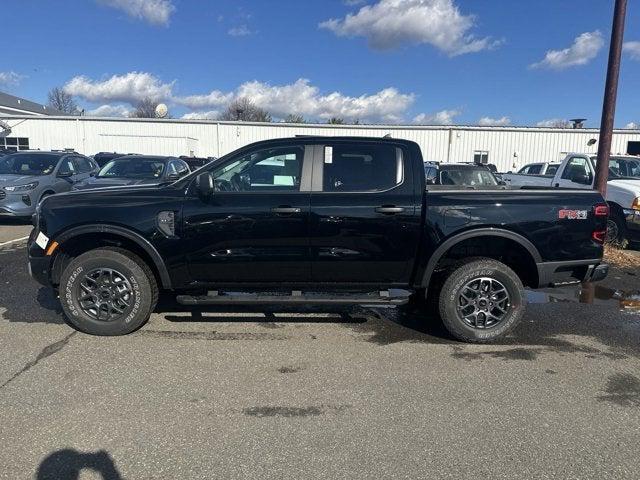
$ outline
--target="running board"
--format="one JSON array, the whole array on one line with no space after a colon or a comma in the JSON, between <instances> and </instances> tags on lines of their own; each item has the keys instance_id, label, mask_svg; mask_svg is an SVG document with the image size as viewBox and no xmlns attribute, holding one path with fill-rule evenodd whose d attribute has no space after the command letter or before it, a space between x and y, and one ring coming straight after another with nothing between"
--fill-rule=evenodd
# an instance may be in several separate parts
<instances>
[{"instance_id":1,"label":"running board","mask_svg":"<svg viewBox=\"0 0 640 480\"><path fill-rule=\"evenodd\" d=\"M178 303L189 306L208 305L257 305L261 304L320 305L358 304L371 305L403 305L408 303L412 292L405 290L384 291L365 293L323 293L294 291L290 293L281 293L266 292L254 293L211 291L206 295L197 296L185 295L178 295L176 299Z\"/></svg>"}]
</instances>

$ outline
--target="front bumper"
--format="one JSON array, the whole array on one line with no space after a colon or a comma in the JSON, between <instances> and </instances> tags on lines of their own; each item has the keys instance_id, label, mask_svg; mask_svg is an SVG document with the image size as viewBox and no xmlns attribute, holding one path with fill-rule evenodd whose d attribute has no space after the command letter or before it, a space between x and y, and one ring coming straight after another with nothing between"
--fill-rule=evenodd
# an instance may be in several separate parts
<instances>
[{"instance_id":1,"label":"front bumper","mask_svg":"<svg viewBox=\"0 0 640 480\"><path fill-rule=\"evenodd\" d=\"M628 238L633 241L640 242L640 210L629 209L625 209L623 212L625 216L627 232Z\"/></svg>"},{"instance_id":2,"label":"front bumper","mask_svg":"<svg viewBox=\"0 0 640 480\"><path fill-rule=\"evenodd\" d=\"M45 252L34 242L38 231L35 227L31 232L27 245L28 259L28 268L30 276L40 284L46 286L51 286L50 276L51 268L51 257L45 255Z\"/></svg>"},{"instance_id":3,"label":"front bumper","mask_svg":"<svg viewBox=\"0 0 640 480\"><path fill-rule=\"evenodd\" d=\"M576 284L583 282L594 282L602 280L608 275L609 265L605 263L600 259L585 260L562 262L546 262L537 264L539 288L554 287Z\"/></svg>"},{"instance_id":4,"label":"front bumper","mask_svg":"<svg viewBox=\"0 0 640 480\"><path fill-rule=\"evenodd\" d=\"M30 217L35 212L36 204L37 202L31 197L31 192L19 193L11 193L5 192L5 197L0 200L0 217Z\"/></svg>"}]
</instances>

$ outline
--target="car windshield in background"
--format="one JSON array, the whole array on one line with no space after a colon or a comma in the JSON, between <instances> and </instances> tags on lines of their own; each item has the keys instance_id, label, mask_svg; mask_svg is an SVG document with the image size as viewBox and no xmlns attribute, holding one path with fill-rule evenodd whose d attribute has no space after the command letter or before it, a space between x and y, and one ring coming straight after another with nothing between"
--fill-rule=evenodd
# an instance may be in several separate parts
<instances>
[{"instance_id":1,"label":"car windshield in background","mask_svg":"<svg viewBox=\"0 0 640 480\"><path fill-rule=\"evenodd\" d=\"M100 171L97 176L100 178L118 178L141 179L161 179L165 168L165 162L157 159L131 159L123 158L110 161Z\"/></svg>"},{"instance_id":2,"label":"car windshield in background","mask_svg":"<svg viewBox=\"0 0 640 480\"><path fill-rule=\"evenodd\" d=\"M476 186L497 186L498 184L493 174L484 168L448 168L440 170L439 175L440 185L453 185Z\"/></svg>"},{"instance_id":3,"label":"car windshield in background","mask_svg":"<svg viewBox=\"0 0 640 480\"><path fill-rule=\"evenodd\" d=\"M10 154L0 158L0 174L5 174L32 176L47 175L53 172L60 158L60 155L50 154Z\"/></svg>"},{"instance_id":4,"label":"car windshield in background","mask_svg":"<svg viewBox=\"0 0 640 480\"><path fill-rule=\"evenodd\" d=\"M611 177L629 177L640 178L640 159L621 158L611 157L609 167Z\"/></svg>"}]
</instances>

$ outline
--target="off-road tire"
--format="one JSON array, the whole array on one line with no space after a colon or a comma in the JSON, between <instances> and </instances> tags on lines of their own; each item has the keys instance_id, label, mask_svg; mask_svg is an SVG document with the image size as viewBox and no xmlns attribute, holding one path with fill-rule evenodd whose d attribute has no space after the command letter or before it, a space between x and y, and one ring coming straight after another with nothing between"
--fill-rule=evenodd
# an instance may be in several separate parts
<instances>
[{"instance_id":1,"label":"off-road tire","mask_svg":"<svg viewBox=\"0 0 640 480\"><path fill-rule=\"evenodd\" d=\"M459 340L471 343L490 343L499 339L511 331L519 322L524 314L526 303L523 284L515 272L506 265L498 261L487 258L475 259L458 264L453 267L443 284L439 296L439 313L445 327L450 334ZM491 278L501 283L509 294L509 307L501 322L493 326L481 329L468 325L458 312L461 290L473 280L480 278Z\"/></svg>"},{"instance_id":2,"label":"off-road tire","mask_svg":"<svg viewBox=\"0 0 640 480\"><path fill-rule=\"evenodd\" d=\"M128 250L112 247L104 247L86 252L73 259L65 269L60 279L59 293L61 305L69 323L78 330L92 335L107 336L125 335L134 331L146 323L155 307L159 294L156 279L150 267L139 257ZM131 288L130 305L123 314L112 320L97 320L84 310L80 302L78 293L81 289L79 285L85 276L95 269L112 269L122 274Z\"/></svg>"}]
</instances>

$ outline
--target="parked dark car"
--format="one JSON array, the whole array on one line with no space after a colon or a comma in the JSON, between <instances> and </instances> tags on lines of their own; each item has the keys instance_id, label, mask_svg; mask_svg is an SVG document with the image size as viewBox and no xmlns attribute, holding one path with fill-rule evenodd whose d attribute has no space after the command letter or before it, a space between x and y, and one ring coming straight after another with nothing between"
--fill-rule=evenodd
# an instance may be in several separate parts
<instances>
[{"instance_id":1,"label":"parked dark car","mask_svg":"<svg viewBox=\"0 0 640 480\"><path fill-rule=\"evenodd\" d=\"M599 192L591 190L478 190L456 185L426 185L421 149L415 142L388 138L297 137L255 143L225 156L174 183L73 192L48 198L40 204L28 245L30 272L37 281L58 289L62 307L70 323L79 330L98 335L121 335L134 331L147 321L157 302L160 289L174 293L181 304L193 306L225 304L350 305L356 304L401 305L413 298L417 307L424 309L428 298L435 298L444 326L459 340L486 343L506 335L522 318L526 302L523 287L538 288L603 279L608 270L602 259L608 208Z\"/></svg>"},{"instance_id":2,"label":"parked dark car","mask_svg":"<svg viewBox=\"0 0 640 480\"><path fill-rule=\"evenodd\" d=\"M483 165L473 164L460 164L453 163L449 164L440 164L436 165L430 164L425 164L425 171L426 183L429 185L449 185L464 186L470 188L504 188L504 182L497 178L495 174Z\"/></svg>"},{"instance_id":3,"label":"parked dark car","mask_svg":"<svg viewBox=\"0 0 640 480\"><path fill-rule=\"evenodd\" d=\"M110 161L94 176L74 186L73 190L81 190L105 187L132 185L155 184L172 182L190 173L189 167L183 160L173 157L127 155Z\"/></svg>"},{"instance_id":4,"label":"parked dark car","mask_svg":"<svg viewBox=\"0 0 640 480\"><path fill-rule=\"evenodd\" d=\"M29 218L35 211L36 205L46 196L68 191L77 183L89 178L98 170L97 164L90 158L71 152L22 151L13 153L0 157L0 216L8 216Z\"/></svg>"}]
</instances>

